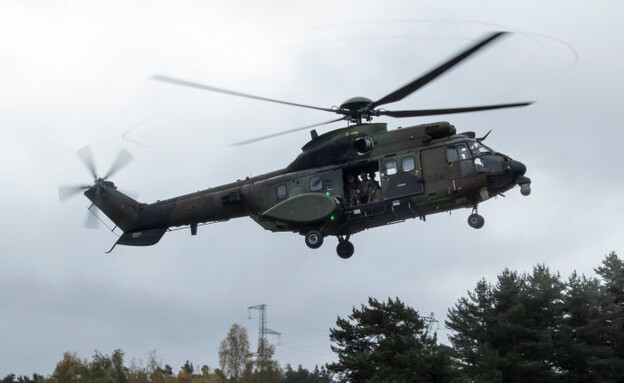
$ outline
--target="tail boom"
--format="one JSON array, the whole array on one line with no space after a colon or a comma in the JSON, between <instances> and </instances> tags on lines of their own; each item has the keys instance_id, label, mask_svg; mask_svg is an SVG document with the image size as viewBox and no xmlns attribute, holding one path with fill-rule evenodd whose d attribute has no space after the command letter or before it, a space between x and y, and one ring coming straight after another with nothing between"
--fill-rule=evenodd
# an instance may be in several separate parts
<instances>
[{"instance_id":1,"label":"tail boom","mask_svg":"<svg viewBox=\"0 0 624 383\"><path fill-rule=\"evenodd\" d=\"M240 188L228 188L224 190L204 191L150 204L141 203L118 191L115 185L111 181L98 180L95 185L85 191L84 195L124 232L115 245L140 246L148 246L156 244L170 227L185 226L189 225L196 228L197 223L227 220L231 218L247 215Z\"/></svg>"}]
</instances>

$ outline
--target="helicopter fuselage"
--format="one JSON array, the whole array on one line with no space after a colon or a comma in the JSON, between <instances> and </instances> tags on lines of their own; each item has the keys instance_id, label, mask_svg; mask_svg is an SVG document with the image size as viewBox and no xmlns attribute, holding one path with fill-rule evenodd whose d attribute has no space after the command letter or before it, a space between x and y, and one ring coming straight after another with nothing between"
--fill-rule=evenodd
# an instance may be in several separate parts
<instances>
[{"instance_id":1,"label":"helicopter fuselage","mask_svg":"<svg viewBox=\"0 0 624 383\"><path fill-rule=\"evenodd\" d=\"M438 122L388 131L385 123L374 123L351 126L318 136L313 132L313 139L302 148L302 152L287 168L225 185L149 204L139 203L122 194L108 181L86 191L85 195L106 213L124 232L117 244L144 246L156 243L168 229L189 225L194 235L199 224L249 216L267 230L295 232L305 235L312 232L325 236L335 235L342 239L363 230L419 217L424 220L427 215L462 208L476 208L478 204L517 185L526 189L531 181L523 175L526 169L521 163L485 146L471 133L456 134L455 128L447 122Z\"/></svg>"}]
</instances>

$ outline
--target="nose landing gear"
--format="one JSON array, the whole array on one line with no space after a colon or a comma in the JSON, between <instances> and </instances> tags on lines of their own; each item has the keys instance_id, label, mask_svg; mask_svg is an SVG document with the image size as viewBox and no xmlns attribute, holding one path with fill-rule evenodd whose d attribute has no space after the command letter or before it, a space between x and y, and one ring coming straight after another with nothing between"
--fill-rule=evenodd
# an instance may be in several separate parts
<instances>
[{"instance_id":1,"label":"nose landing gear","mask_svg":"<svg viewBox=\"0 0 624 383\"><path fill-rule=\"evenodd\" d=\"M485 221L484 217L478 214L477 205L473 208L473 212L468 218L468 223L472 228L479 229L483 227L485 223Z\"/></svg>"}]
</instances>

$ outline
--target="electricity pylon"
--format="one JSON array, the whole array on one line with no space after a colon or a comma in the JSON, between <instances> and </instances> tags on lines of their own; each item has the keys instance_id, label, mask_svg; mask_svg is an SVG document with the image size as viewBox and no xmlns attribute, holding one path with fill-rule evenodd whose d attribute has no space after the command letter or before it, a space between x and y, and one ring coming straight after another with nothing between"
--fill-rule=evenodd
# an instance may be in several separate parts
<instances>
[{"instance_id":1,"label":"electricity pylon","mask_svg":"<svg viewBox=\"0 0 624 383\"><path fill-rule=\"evenodd\" d=\"M253 318L251 315L251 310L260 310L259 325L258 349L257 356L257 360L264 360L265 355L266 337L268 335L278 335L278 345L282 333L269 329L266 325L266 304L257 305L248 307L248 311L249 319Z\"/></svg>"}]
</instances>

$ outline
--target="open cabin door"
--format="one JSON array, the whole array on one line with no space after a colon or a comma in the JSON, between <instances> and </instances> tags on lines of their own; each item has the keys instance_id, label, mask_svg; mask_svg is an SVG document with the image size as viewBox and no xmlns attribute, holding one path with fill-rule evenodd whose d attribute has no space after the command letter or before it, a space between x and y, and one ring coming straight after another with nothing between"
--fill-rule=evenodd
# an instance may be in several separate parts
<instances>
[{"instance_id":1,"label":"open cabin door","mask_svg":"<svg viewBox=\"0 0 624 383\"><path fill-rule=\"evenodd\" d=\"M383 200L389 200L423 193L424 190L419 152L414 152L385 158L380 160L380 174Z\"/></svg>"}]
</instances>

